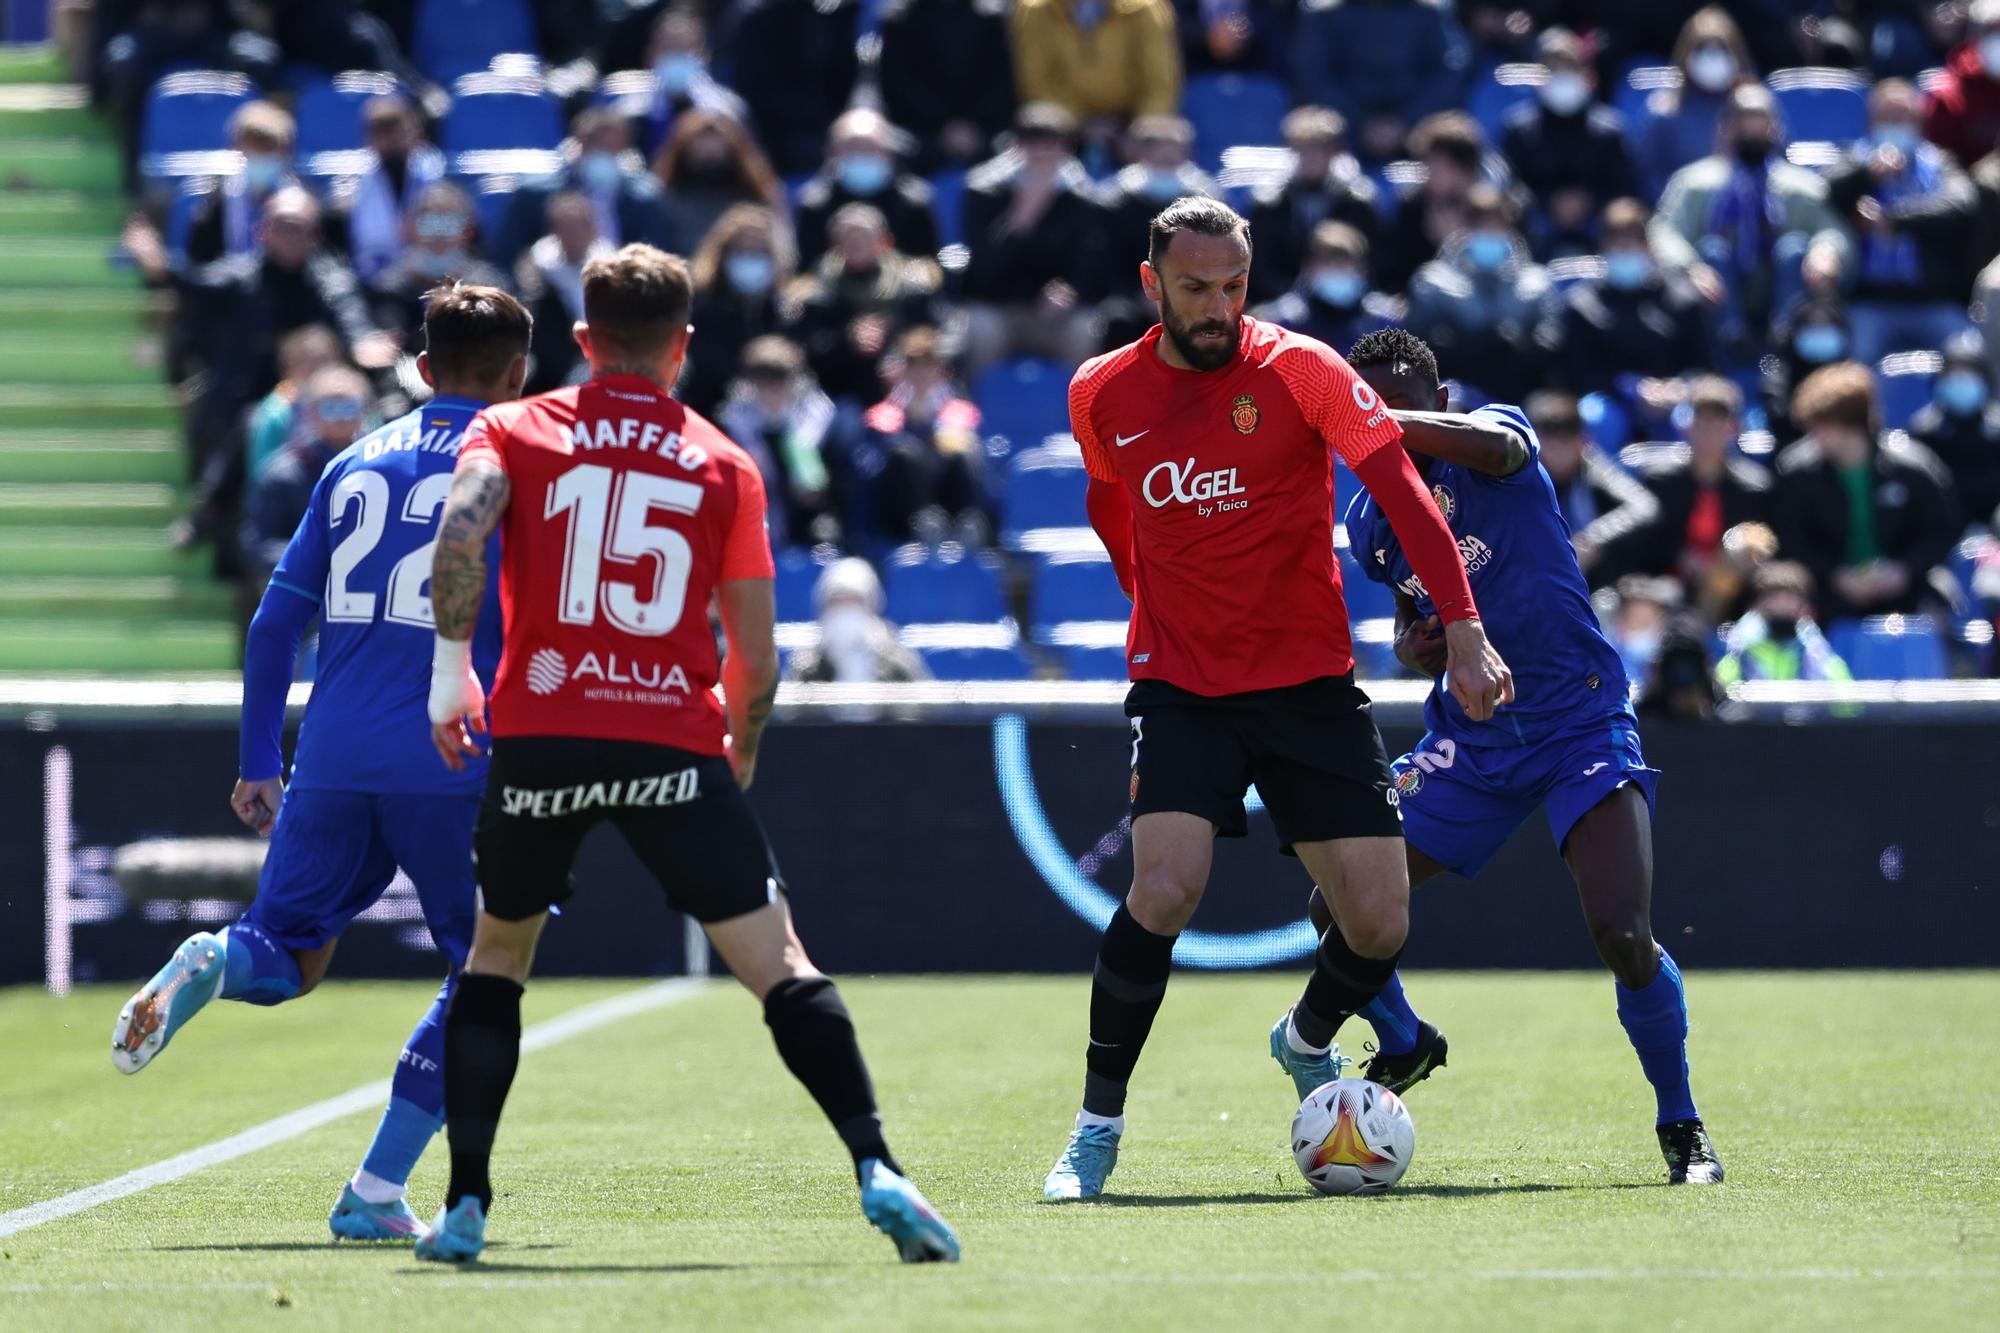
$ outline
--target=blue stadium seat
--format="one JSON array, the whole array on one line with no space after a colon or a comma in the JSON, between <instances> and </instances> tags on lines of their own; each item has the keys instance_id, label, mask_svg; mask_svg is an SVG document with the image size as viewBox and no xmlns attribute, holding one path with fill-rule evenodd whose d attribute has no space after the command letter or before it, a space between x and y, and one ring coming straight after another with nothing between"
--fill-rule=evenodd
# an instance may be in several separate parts
<instances>
[{"instance_id":1,"label":"blue stadium seat","mask_svg":"<svg viewBox=\"0 0 2000 1333\"><path fill-rule=\"evenodd\" d=\"M1826 632L1833 649L1844 659L1854 677L1861 680L1942 680L1949 676L1944 643L1936 623L1929 617L1892 615L1836 623Z\"/></svg>"},{"instance_id":2,"label":"blue stadium seat","mask_svg":"<svg viewBox=\"0 0 2000 1333\"><path fill-rule=\"evenodd\" d=\"M244 75L223 71L195 70L168 74L156 82L148 92L140 141L140 170L147 179L162 180L218 172L221 163L197 160L229 149L228 121L238 108L255 99L255 86Z\"/></svg>"},{"instance_id":3,"label":"blue stadium seat","mask_svg":"<svg viewBox=\"0 0 2000 1333\"><path fill-rule=\"evenodd\" d=\"M531 52L539 50L535 22L526 0L420 0L412 27L411 54L418 67L442 84L467 71L486 68L495 56L511 52Z\"/></svg>"},{"instance_id":4,"label":"blue stadium seat","mask_svg":"<svg viewBox=\"0 0 2000 1333\"><path fill-rule=\"evenodd\" d=\"M1205 169L1212 172L1221 168L1223 150L1236 145L1273 145L1283 143L1281 124L1290 107L1290 94L1284 82L1268 76L1227 73L1197 74L1186 81L1181 112L1195 130L1194 158Z\"/></svg>"},{"instance_id":5,"label":"blue stadium seat","mask_svg":"<svg viewBox=\"0 0 2000 1333\"><path fill-rule=\"evenodd\" d=\"M1393 647L1394 624L1392 618L1351 616L1353 650L1358 674L1365 679L1381 679L1410 675L1395 658Z\"/></svg>"},{"instance_id":6,"label":"blue stadium seat","mask_svg":"<svg viewBox=\"0 0 2000 1333\"><path fill-rule=\"evenodd\" d=\"M1496 66L1474 82L1467 99L1467 110L1481 126L1489 142L1498 142L1508 117L1517 110L1534 102L1539 88L1547 79L1547 67L1537 63L1511 62Z\"/></svg>"},{"instance_id":7,"label":"blue stadium seat","mask_svg":"<svg viewBox=\"0 0 2000 1333\"><path fill-rule=\"evenodd\" d=\"M817 619L812 597L813 589L827 562L816 559L810 551L799 548L788 548L777 553L775 559L776 572L775 578L776 619L781 622L807 621Z\"/></svg>"},{"instance_id":8,"label":"blue stadium seat","mask_svg":"<svg viewBox=\"0 0 2000 1333\"><path fill-rule=\"evenodd\" d=\"M1003 532L1010 537L1030 529L1086 527L1089 523L1085 500L1087 476L1079 457L1050 457L1042 450L1042 458L1031 459L1018 466L1012 478L1005 501Z\"/></svg>"},{"instance_id":9,"label":"blue stadium seat","mask_svg":"<svg viewBox=\"0 0 2000 1333\"><path fill-rule=\"evenodd\" d=\"M1884 358L1876 368L1884 425L1891 429L1904 429L1913 415L1931 401L1935 379L1942 368L1942 358L1935 352L1896 353Z\"/></svg>"},{"instance_id":10,"label":"blue stadium seat","mask_svg":"<svg viewBox=\"0 0 2000 1333\"><path fill-rule=\"evenodd\" d=\"M899 624L934 622L993 622L1007 615L998 569L987 556L962 554L953 546L935 552L914 542L891 553L884 574L887 618Z\"/></svg>"},{"instance_id":11,"label":"blue stadium seat","mask_svg":"<svg viewBox=\"0 0 2000 1333\"><path fill-rule=\"evenodd\" d=\"M401 86L391 74L368 71L348 71L306 82L298 91L294 113L297 124L296 160L306 164L319 153L358 150L365 146L362 122L362 107L369 99L398 92Z\"/></svg>"},{"instance_id":12,"label":"blue stadium seat","mask_svg":"<svg viewBox=\"0 0 2000 1333\"><path fill-rule=\"evenodd\" d=\"M456 163L462 154L481 151L519 149L554 149L565 135L559 102L547 93L539 79L489 74L471 74L457 80L454 105L442 124L441 146Z\"/></svg>"},{"instance_id":13,"label":"blue stadium seat","mask_svg":"<svg viewBox=\"0 0 2000 1333\"><path fill-rule=\"evenodd\" d=\"M919 650L922 659L934 678L947 681L995 680L1004 681L1025 680L1031 675L1032 664L1020 647L958 646L954 647L927 647Z\"/></svg>"},{"instance_id":14,"label":"blue stadium seat","mask_svg":"<svg viewBox=\"0 0 2000 1333\"><path fill-rule=\"evenodd\" d=\"M1073 644L1058 649L1067 677L1074 680L1122 681L1128 678L1129 670L1123 645Z\"/></svg>"},{"instance_id":15,"label":"blue stadium seat","mask_svg":"<svg viewBox=\"0 0 2000 1333\"><path fill-rule=\"evenodd\" d=\"M1671 64L1651 64L1631 67L1613 88L1610 100L1613 107L1624 119L1628 132L1633 131L1639 124L1652 118L1649 104L1655 93L1678 88L1682 81L1679 70Z\"/></svg>"},{"instance_id":16,"label":"blue stadium seat","mask_svg":"<svg viewBox=\"0 0 2000 1333\"><path fill-rule=\"evenodd\" d=\"M1369 578L1359 566L1361 555L1348 551L1341 557L1341 573L1344 598L1351 624L1372 619L1393 618L1395 614L1395 600L1393 591L1388 585Z\"/></svg>"},{"instance_id":17,"label":"blue stadium seat","mask_svg":"<svg viewBox=\"0 0 2000 1333\"><path fill-rule=\"evenodd\" d=\"M1049 435L1067 435L1069 428L1067 398L1069 372L1056 362L1032 358L1015 358L998 363L982 373L973 388L973 400L981 412L981 428L984 434L1006 436L1016 451L1038 445Z\"/></svg>"},{"instance_id":18,"label":"blue stadium seat","mask_svg":"<svg viewBox=\"0 0 2000 1333\"><path fill-rule=\"evenodd\" d=\"M1036 638L1041 638L1058 623L1077 621L1121 621L1129 618L1131 605L1118 585L1109 557L1101 552L1065 552L1048 555L1037 562L1031 597L1031 620Z\"/></svg>"},{"instance_id":19,"label":"blue stadium seat","mask_svg":"<svg viewBox=\"0 0 2000 1333\"><path fill-rule=\"evenodd\" d=\"M1600 392L1586 395L1579 401L1579 410L1591 439L1605 452L1614 456L1631 441L1632 429L1629 411L1614 396Z\"/></svg>"},{"instance_id":20,"label":"blue stadium seat","mask_svg":"<svg viewBox=\"0 0 2000 1333\"><path fill-rule=\"evenodd\" d=\"M937 224L940 247L965 244L964 207L967 173L961 170L939 171L928 179L933 191L933 213Z\"/></svg>"},{"instance_id":21,"label":"blue stadium seat","mask_svg":"<svg viewBox=\"0 0 2000 1333\"><path fill-rule=\"evenodd\" d=\"M1863 75L1850 70L1822 67L1803 67L1774 71L1766 81L1779 104L1787 138L1793 141L1826 141L1843 145L1866 136L1868 129L1867 96L1870 81Z\"/></svg>"}]
</instances>

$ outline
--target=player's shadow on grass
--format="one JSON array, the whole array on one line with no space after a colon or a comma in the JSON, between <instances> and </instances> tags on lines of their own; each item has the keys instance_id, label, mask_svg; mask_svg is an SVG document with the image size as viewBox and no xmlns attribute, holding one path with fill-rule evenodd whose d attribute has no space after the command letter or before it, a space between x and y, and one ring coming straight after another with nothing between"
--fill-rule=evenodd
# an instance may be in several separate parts
<instances>
[{"instance_id":1,"label":"player's shadow on grass","mask_svg":"<svg viewBox=\"0 0 2000 1333\"><path fill-rule=\"evenodd\" d=\"M393 1242L335 1242L327 1240L317 1241L216 1243L143 1247L150 1252L202 1252L211 1253L252 1252L325 1252L371 1254L392 1253L401 1246ZM519 1244L506 1247L511 1251L552 1250L560 1247L552 1244Z\"/></svg>"},{"instance_id":2,"label":"player's shadow on grass","mask_svg":"<svg viewBox=\"0 0 2000 1333\"><path fill-rule=\"evenodd\" d=\"M1463 1184L1437 1183L1400 1186L1383 1195L1371 1196L1369 1202L1415 1197L1448 1199L1498 1195L1665 1188L1661 1181L1567 1182L1469 1183ZM1293 1193L1249 1192L1190 1195L1132 1195L1104 1196L1094 1202L1096 1207L1187 1207L1217 1205L1295 1204L1319 1202L1323 1196L1307 1191Z\"/></svg>"},{"instance_id":3,"label":"player's shadow on grass","mask_svg":"<svg viewBox=\"0 0 2000 1333\"><path fill-rule=\"evenodd\" d=\"M1181 1207L1215 1205L1288 1204L1312 1201L1319 1196L1308 1193L1240 1192L1232 1194L1182 1195L1105 1195L1094 1201L1096 1207Z\"/></svg>"}]
</instances>

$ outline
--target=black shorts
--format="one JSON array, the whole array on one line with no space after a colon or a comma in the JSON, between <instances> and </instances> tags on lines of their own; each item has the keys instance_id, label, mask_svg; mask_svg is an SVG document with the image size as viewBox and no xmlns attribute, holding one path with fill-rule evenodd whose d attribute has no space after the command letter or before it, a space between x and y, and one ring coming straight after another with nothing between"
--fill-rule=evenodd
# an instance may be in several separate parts
<instances>
[{"instance_id":1,"label":"black shorts","mask_svg":"<svg viewBox=\"0 0 2000 1333\"><path fill-rule=\"evenodd\" d=\"M600 822L609 820L662 888L670 906L700 922L714 922L737 916L774 902L782 887L761 828L725 759L652 744L591 738L534 736L496 739L475 837L477 869L485 911L505 921L526 920L571 897L571 870L583 837Z\"/></svg>"},{"instance_id":2,"label":"black shorts","mask_svg":"<svg viewBox=\"0 0 2000 1333\"><path fill-rule=\"evenodd\" d=\"M1401 819L1388 761L1367 697L1349 675L1317 679L1293 686L1215 697L1201 696L1155 679L1134 682L1125 703L1132 730L1132 815L1180 811L1210 820L1221 837L1246 836L1245 790L1254 782L1287 854L1294 844L1354 837L1402 836Z\"/></svg>"}]
</instances>

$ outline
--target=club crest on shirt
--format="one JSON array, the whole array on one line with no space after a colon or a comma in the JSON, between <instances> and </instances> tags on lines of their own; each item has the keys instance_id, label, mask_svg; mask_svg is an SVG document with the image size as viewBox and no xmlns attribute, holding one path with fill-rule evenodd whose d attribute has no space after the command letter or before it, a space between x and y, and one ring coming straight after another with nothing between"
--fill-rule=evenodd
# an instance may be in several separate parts
<instances>
[{"instance_id":1,"label":"club crest on shirt","mask_svg":"<svg viewBox=\"0 0 2000 1333\"><path fill-rule=\"evenodd\" d=\"M1234 399L1231 414L1231 421L1237 431L1246 435L1254 432L1260 422L1260 411L1254 401L1254 396L1245 394Z\"/></svg>"},{"instance_id":2,"label":"club crest on shirt","mask_svg":"<svg viewBox=\"0 0 2000 1333\"><path fill-rule=\"evenodd\" d=\"M1448 524L1455 518L1455 496L1449 488L1441 484L1432 486L1432 499Z\"/></svg>"},{"instance_id":3,"label":"club crest on shirt","mask_svg":"<svg viewBox=\"0 0 2000 1333\"><path fill-rule=\"evenodd\" d=\"M1396 777L1392 795L1398 798L1405 798L1413 796L1420 790L1423 784L1423 774L1421 770L1412 767L1405 770Z\"/></svg>"}]
</instances>

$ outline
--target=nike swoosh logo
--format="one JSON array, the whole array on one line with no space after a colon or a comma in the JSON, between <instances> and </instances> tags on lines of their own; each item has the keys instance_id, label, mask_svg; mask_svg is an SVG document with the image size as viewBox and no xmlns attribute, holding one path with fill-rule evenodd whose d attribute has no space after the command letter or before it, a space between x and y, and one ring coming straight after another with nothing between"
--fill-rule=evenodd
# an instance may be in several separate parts
<instances>
[{"instance_id":1,"label":"nike swoosh logo","mask_svg":"<svg viewBox=\"0 0 2000 1333\"><path fill-rule=\"evenodd\" d=\"M1603 761L1598 761L1584 771L1583 776L1592 776L1608 766L1607 762Z\"/></svg>"},{"instance_id":2,"label":"nike swoosh logo","mask_svg":"<svg viewBox=\"0 0 2000 1333\"><path fill-rule=\"evenodd\" d=\"M1116 1048L1122 1044L1099 1041L1093 1038L1087 1038L1090 1047L1097 1048Z\"/></svg>"},{"instance_id":3,"label":"nike swoosh logo","mask_svg":"<svg viewBox=\"0 0 2000 1333\"><path fill-rule=\"evenodd\" d=\"M1115 446L1122 448L1150 433L1150 429L1129 436L1121 435L1115 435Z\"/></svg>"}]
</instances>

